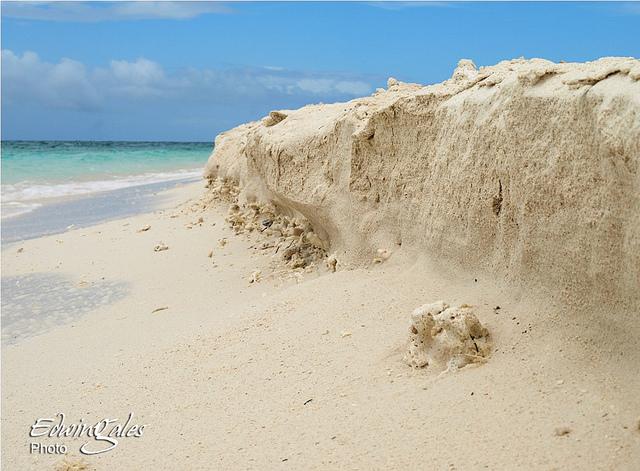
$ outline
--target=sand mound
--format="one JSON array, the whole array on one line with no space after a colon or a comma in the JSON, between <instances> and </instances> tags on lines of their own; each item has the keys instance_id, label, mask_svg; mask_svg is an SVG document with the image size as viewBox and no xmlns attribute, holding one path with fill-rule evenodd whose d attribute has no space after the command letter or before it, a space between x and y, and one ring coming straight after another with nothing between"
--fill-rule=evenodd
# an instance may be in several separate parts
<instances>
[{"instance_id":1,"label":"sand mound","mask_svg":"<svg viewBox=\"0 0 640 471\"><path fill-rule=\"evenodd\" d=\"M421 368L427 367L437 370L455 370L470 364L484 362L490 352L492 345L488 331L479 321L475 315L471 306L450 307L442 301L424 305L416 309L412 314L409 343L404 359L410 366Z\"/></svg>"},{"instance_id":2,"label":"sand mound","mask_svg":"<svg viewBox=\"0 0 640 471\"><path fill-rule=\"evenodd\" d=\"M370 262L379 247L423 252L469 270L481 270L528 288L550 292L567 303L639 304L640 269L640 61L629 58L606 58L588 63L554 63L544 60L513 60L477 69L471 61L461 60L451 79L428 87L389 80L388 89L347 103L307 106L300 109L273 112L261 121L250 123L219 135L204 176L231 179L241 185L241 198L272 204L277 210L292 217L304 216L329 252L348 262Z\"/></svg>"}]
</instances>

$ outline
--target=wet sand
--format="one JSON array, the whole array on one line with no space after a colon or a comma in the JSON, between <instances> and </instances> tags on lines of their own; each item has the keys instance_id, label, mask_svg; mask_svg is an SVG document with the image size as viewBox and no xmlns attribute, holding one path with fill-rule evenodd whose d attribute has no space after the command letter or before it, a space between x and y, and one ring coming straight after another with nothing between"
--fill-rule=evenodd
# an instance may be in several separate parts
<instances>
[{"instance_id":1,"label":"wet sand","mask_svg":"<svg viewBox=\"0 0 640 471\"><path fill-rule=\"evenodd\" d=\"M148 212L159 206L167 204L165 191L198 180L191 178L187 179L155 183L75 197L70 197L41 201L43 205L28 213L2 219L2 240L3 244L61 233L73 228L88 227L102 222Z\"/></svg>"}]
</instances>

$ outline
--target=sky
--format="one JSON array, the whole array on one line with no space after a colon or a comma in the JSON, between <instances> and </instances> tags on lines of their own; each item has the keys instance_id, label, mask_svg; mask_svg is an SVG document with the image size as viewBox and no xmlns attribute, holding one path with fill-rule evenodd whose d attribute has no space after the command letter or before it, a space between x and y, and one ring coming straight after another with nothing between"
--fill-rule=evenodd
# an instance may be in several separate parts
<instances>
[{"instance_id":1,"label":"sky","mask_svg":"<svg viewBox=\"0 0 640 471\"><path fill-rule=\"evenodd\" d=\"M433 83L448 79L460 58L470 58L479 66L519 57L582 62L604 56L640 56L640 3L620 2L561 3L357 2L261 2L255 3L167 2L2 2L2 140L63 140L213 141L217 133L267 114L270 110L295 108L311 103L343 101L371 93L391 76L405 82Z\"/></svg>"}]
</instances>

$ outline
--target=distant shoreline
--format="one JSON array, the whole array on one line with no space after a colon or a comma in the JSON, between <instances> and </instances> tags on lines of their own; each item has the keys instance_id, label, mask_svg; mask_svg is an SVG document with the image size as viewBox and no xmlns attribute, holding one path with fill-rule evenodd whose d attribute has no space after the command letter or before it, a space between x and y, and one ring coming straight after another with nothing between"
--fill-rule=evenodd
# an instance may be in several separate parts
<instances>
[{"instance_id":1,"label":"distant shoreline","mask_svg":"<svg viewBox=\"0 0 640 471\"><path fill-rule=\"evenodd\" d=\"M11 221L11 228L18 224L14 219L49 206L63 204L75 199L128 188L139 187L138 193L146 194L145 185L195 180L200 177L202 168L213 147L211 143L180 142L68 141L23 141L14 140L2 142L2 221ZM104 208L103 213L121 215L130 214L126 211ZM49 228L39 228L35 233L49 233ZM80 214L76 217L81 221L86 221L86 215ZM11 237L21 237L24 231L20 231ZM41 219L46 220L46 215L40 213ZM55 222L56 230L60 230L59 224ZM100 201L105 198L95 197ZM30 237L34 232L28 231Z\"/></svg>"},{"instance_id":2,"label":"distant shoreline","mask_svg":"<svg viewBox=\"0 0 640 471\"><path fill-rule=\"evenodd\" d=\"M2 246L17 242L65 232L72 228L88 227L109 221L153 211L164 201L165 192L174 188L190 184L196 184L199 180L198 176L152 183L87 194L67 196L37 201L39 205L28 212L8 217L2 217Z\"/></svg>"}]
</instances>

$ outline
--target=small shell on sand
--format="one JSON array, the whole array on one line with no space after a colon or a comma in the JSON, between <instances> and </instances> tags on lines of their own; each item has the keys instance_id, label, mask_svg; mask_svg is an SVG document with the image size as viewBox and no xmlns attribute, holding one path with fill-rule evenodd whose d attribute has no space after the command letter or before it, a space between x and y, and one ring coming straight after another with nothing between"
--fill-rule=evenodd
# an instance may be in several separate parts
<instances>
[{"instance_id":1,"label":"small shell on sand","mask_svg":"<svg viewBox=\"0 0 640 471\"><path fill-rule=\"evenodd\" d=\"M161 242L161 243L157 245L154 247L154 251L157 252L168 250L169 248L167 245Z\"/></svg>"},{"instance_id":2,"label":"small shell on sand","mask_svg":"<svg viewBox=\"0 0 640 471\"><path fill-rule=\"evenodd\" d=\"M145 232L151 229L151 226L147 224L147 225L144 226L140 228L137 232L142 233L140 232Z\"/></svg>"},{"instance_id":3,"label":"small shell on sand","mask_svg":"<svg viewBox=\"0 0 640 471\"><path fill-rule=\"evenodd\" d=\"M218 240L218 243L220 247L223 247L227 245L227 240L226 238L222 238Z\"/></svg>"},{"instance_id":4,"label":"small shell on sand","mask_svg":"<svg viewBox=\"0 0 640 471\"><path fill-rule=\"evenodd\" d=\"M341 337L343 338L351 336L353 334L349 331L342 331L341 333Z\"/></svg>"},{"instance_id":5,"label":"small shell on sand","mask_svg":"<svg viewBox=\"0 0 640 471\"><path fill-rule=\"evenodd\" d=\"M208 258L212 258L213 256L213 252L214 254L213 250L210 250L208 254Z\"/></svg>"}]
</instances>

